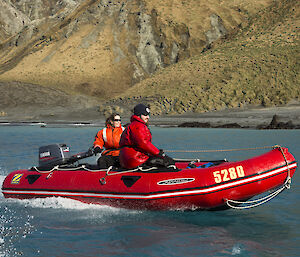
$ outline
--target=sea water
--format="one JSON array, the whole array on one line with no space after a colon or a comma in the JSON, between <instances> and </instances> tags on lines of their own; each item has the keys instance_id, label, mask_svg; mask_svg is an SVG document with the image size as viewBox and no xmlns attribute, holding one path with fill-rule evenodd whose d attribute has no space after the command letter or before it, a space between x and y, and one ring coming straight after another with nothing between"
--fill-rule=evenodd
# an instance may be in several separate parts
<instances>
[{"instance_id":1,"label":"sea water","mask_svg":"<svg viewBox=\"0 0 300 257\"><path fill-rule=\"evenodd\" d=\"M259 207L247 210L205 211L139 211L96 205L90 205L62 198L53 198L26 200L5 199L0 190L0 257L15 256L181 256L300 256L300 181L299 169L295 174L290 191L286 190L270 202ZM230 151L203 152L199 150L215 150L253 148L278 144L287 147L299 162L300 158L300 130L255 130L180 128L160 128L152 127L153 143L159 148L167 150L182 150L182 153L169 152L170 156L178 158L198 158L207 160L226 159L231 161L245 159L268 150ZM94 127L71 127L51 128L36 126L0 126L0 185L8 173L16 169L24 169L38 164L38 146L56 143L66 143L74 154L85 151L91 146L98 128ZM186 150L200 151L195 153L183 152ZM96 158L92 157L87 161L95 162Z\"/></svg>"}]
</instances>

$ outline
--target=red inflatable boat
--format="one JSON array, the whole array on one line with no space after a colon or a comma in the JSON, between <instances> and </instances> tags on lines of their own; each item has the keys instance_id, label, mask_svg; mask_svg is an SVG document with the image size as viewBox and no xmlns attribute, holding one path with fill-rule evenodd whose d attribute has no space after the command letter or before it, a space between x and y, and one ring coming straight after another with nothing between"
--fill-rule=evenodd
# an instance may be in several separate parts
<instances>
[{"instance_id":1,"label":"red inflatable boat","mask_svg":"<svg viewBox=\"0 0 300 257\"><path fill-rule=\"evenodd\" d=\"M231 207L238 207L243 202L255 196L271 190L282 190L288 186L297 166L295 159L289 152L287 148L277 146L268 152L246 160L234 162L227 162L226 160L205 162L195 161L178 161L175 166L163 169L157 168L139 168L132 170L111 169L105 170L97 170L92 165L84 164L70 165L63 161L58 165L48 169L35 167L29 170L18 170L11 173L4 180L2 190L5 197L22 199L52 197L64 197L78 200L82 202L134 209L166 210L187 209L219 209ZM53 158L47 150L41 150L40 155L40 160ZM67 149L59 149L60 153L67 152Z\"/></svg>"}]
</instances>

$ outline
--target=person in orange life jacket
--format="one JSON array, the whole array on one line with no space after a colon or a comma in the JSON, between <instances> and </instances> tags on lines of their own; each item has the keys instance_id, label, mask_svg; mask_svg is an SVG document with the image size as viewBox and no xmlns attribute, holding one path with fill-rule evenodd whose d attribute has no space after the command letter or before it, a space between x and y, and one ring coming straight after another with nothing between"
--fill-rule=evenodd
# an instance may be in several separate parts
<instances>
[{"instance_id":1,"label":"person in orange life jacket","mask_svg":"<svg viewBox=\"0 0 300 257\"><path fill-rule=\"evenodd\" d=\"M115 113L109 116L106 120L106 127L98 132L95 137L95 140L93 146L93 150L94 154L102 153L100 157L97 162L99 168L103 169L107 168L111 166L120 166L119 161L119 152L120 154L119 145L120 138L125 128L121 126L121 118L119 114Z\"/></svg>"},{"instance_id":2,"label":"person in orange life jacket","mask_svg":"<svg viewBox=\"0 0 300 257\"><path fill-rule=\"evenodd\" d=\"M167 166L175 164L174 160L170 157L164 154L163 150L160 150L152 144L152 136L148 126L150 111L148 107L142 104L139 104L135 106L133 111L134 113L131 118L131 122L126 128L121 137L120 144L121 148L120 155L120 163L123 168L131 169L141 165L148 166L167 167Z\"/></svg>"}]
</instances>

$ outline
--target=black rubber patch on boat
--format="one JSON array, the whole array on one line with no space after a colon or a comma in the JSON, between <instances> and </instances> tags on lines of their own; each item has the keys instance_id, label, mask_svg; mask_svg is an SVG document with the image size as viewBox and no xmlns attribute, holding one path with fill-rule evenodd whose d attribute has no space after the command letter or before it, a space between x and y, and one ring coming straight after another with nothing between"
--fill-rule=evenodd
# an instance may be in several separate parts
<instances>
[{"instance_id":1,"label":"black rubber patch on boat","mask_svg":"<svg viewBox=\"0 0 300 257\"><path fill-rule=\"evenodd\" d=\"M129 187L130 187L136 183L136 181L137 181L142 177L140 176L122 176L121 179L126 186Z\"/></svg>"},{"instance_id":2,"label":"black rubber patch on boat","mask_svg":"<svg viewBox=\"0 0 300 257\"><path fill-rule=\"evenodd\" d=\"M27 179L29 184L33 184L41 175L29 175L25 178Z\"/></svg>"}]
</instances>

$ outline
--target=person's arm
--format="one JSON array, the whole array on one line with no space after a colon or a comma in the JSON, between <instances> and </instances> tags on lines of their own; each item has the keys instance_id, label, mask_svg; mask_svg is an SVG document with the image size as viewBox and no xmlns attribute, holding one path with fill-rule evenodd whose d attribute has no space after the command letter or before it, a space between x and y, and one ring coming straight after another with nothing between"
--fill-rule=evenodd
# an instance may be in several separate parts
<instances>
[{"instance_id":1,"label":"person's arm","mask_svg":"<svg viewBox=\"0 0 300 257\"><path fill-rule=\"evenodd\" d=\"M138 126L140 127L135 127L133 133L131 134L132 136L132 140L136 143L134 144L144 152L148 153L154 156L159 154L159 149L154 146L151 142L150 139L151 139L151 135L149 129L145 126Z\"/></svg>"},{"instance_id":2,"label":"person's arm","mask_svg":"<svg viewBox=\"0 0 300 257\"><path fill-rule=\"evenodd\" d=\"M99 153L102 152L104 144L103 135L103 130L100 131L96 134L94 144L93 143L94 150L95 152L95 150L99 152Z\"/></svg>"}]
</instances>

